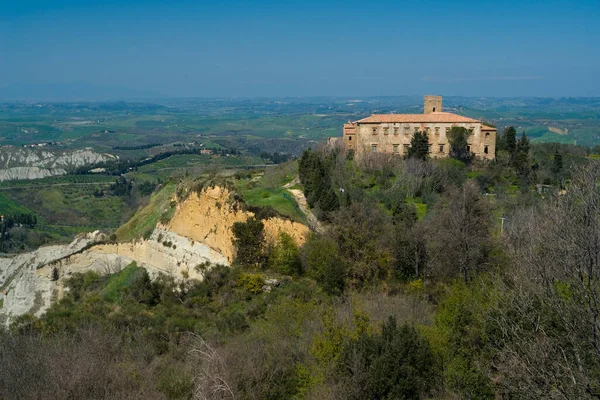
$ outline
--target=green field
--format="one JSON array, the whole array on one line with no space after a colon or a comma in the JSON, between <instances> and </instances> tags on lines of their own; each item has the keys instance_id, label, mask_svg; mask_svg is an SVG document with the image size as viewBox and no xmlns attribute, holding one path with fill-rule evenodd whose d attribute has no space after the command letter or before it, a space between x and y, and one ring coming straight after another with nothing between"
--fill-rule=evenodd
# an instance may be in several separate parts
<instances>
[{"instance_id":1,"label":"green field","mask_svg":"<svg viewBox=\"0 0 600 400\"><path fill-rule=\"evenodd\" d=\"M33 214L38 222L34 227L21 226L9 235L10 240L5 250L11 252L33 248L50 242L70 242L75 235L100 229L109 232L115 230L131 216L136 206L143 198L135 189L129 195L121 196L111 194L111 185L115 180L115 176L78 175L47 178L30 181L12 181L0 183L0 215Z\"/></svg>"},{"instance_id":2,"label":"green field","mask_svg":"<svg viewBox=\"0 0 600 400\"><path fill-rule=\"evenodd\" d=\"M132 146L153 143L198 142L210 147L232 146L247 149L254 145L267 151L286 150L297 154L314 140L319 141L331 136L338 136L343 122L362 118L372 113L399 113L420 111L422 100L419 96L400 96L356 99L332 98L270 99L256 100L221 100L211 99L165 100L157 104L143 103L70 103L32 105L24 104L0 104L0 145L7 144L17 145L45 141L61 141L77 147L90 146L102 151L111 151L113 146ZM480 98L444 97L444 109L494 123L501 129L510 124L538 141L556 141L589 145L600 143L600 124L597 117L600 111L600 101L596 98ZM561 135L552 132L552 128L569 132Z\"/></svg>"},{"instance_id":3,"label":"green field","mask_svg":"<svg viewBox=\"0 0 600 400\"><path fill-rule=\"evenodd\" d=\"M81 185L45 186L37 188L27 187L5 190L3 194L13 201L33 211L47 224L61 226L94 226L98 228L115 228L121 224L126 214L126 206L123 199L117 196L107 195L98 198L93 194L98 185L90 184Z\"/></svg>"},{"instance_id":4,"label":"green field","mask_svg":"<svg viewBox=\"0 0 600 400\"><path fill-rule=\"evenodd\" d=\"M86 175L73 175L57 176L33 180L13 180L0 182L0 190L5 188L22 187L38 188L38 187L54 185L83 184L106 184L113 183L116 178L115 176L96 174L90 174Z\"/></svg>"}]
</instances>

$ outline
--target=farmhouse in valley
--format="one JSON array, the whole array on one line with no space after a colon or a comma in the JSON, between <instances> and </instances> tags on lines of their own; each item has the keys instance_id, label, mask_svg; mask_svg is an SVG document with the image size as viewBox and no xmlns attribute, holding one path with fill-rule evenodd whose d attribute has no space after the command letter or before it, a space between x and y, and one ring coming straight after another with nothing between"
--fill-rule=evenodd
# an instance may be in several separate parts
<instances>
[{"instance_id":1,"label":"farmhouse in valley","mask_svg":"<svg viewBox=\"0 0 600 400\"><path fill-rule=\"evenodd\" d=\"M345 124L343 128L343 143L346 150L353 150L358 158L370 153L381 153L403 155L407 153L414 132L423 131L427 133L429 141L429 152L431 157L449 157L450 147L447 134L453 126L466 127L471 133L468 139L469 149L475 156L484 159L495 159L496 128L484 125L480 120L442 111L442 96L424 96L424 114L374 114L366 118Z\"/></svg>"}]
</instances>

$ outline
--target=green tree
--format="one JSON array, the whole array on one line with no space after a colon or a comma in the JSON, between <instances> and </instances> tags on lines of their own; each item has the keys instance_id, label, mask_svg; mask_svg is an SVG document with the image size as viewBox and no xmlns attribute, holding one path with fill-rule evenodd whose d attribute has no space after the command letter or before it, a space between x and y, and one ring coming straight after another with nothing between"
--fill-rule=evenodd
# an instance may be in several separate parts
<instances>
[{"instance_id":1,"label":"green tree","mask_svg":"<svg viewBox=\"0 0 600 400\"><path fill-rule=\"evenodd\" d=\"M507 151L512 155L515 153L517 145L516 132L515 128L511 126L504 128L503 138L504 144L504 145Z\"/></svg>"},{"instance_id":2,"label":"green tree","mask_svg":"<svg viewBox=\"0 0 600 400\"><path fill-rule=\"evenodd\" d=\"M354 202L349 206L341 209L333 214L332 223L335 229L331 229L330 234L337 243L341 260L347 270L347 284L360 287L366 283L385 278L392 272L394 249L394 236L392 218L371 202Z\"/></svg>"},{"instance_id":3,"label":"green tree","mask_svg":"<svg viewBox=\"0 0 600 400\"><path fill-rule=\"evenodd\" d=\"M473 153L469 151L468 144L468 138L471 133L469 130L463 127L454 126L450 130L448 134L448 138L450 145L450 156L453 158L468 164L473 158Z\"/></svg>"},{"instance_id":4,"label":"green tree","mask_svg":"<svg viewBox=\"0 0 600 400\"><path fill-rule=\"evenodd\" d=\"M250 217L246 222L238 222L234 223L232 228L234 236L233 242L236 250L235 262L244 266L253 268L259 266L263 263L265 257L264 246L264 224L259 220L254 217Z\"/></svg>"},{"instance_id":5,"label":"green tree","mask_svg":"<svg viewBox=\"0 0 600 400\"><path fill-rule=\"evenodd\" d=\"M299 162L299 176L300 180L304 186L304 192L308 205L313 208L318 206L322 212L319 216L321 219L328 220L331 212L339 208L339 201L333 188L332 190L330 172L331 163L335 158L335 153L331 153L326 158L323 154L307 149L303 154Z\"/></svg>"},{"instance_id":6,"label":"green tree","mask_svg":"<svg viewBox=\"0 0 600 400\"><path fill-rule=\"evenodd\" d=\"M485 279L479 279L469 284L458 280L450 286L450 289L440 304L435 319L435 339L430 341L442 358L444 367L443 374L448 386L458 392L458 398L475 399L494 399L493 381L486 374L486 366L489 365L490 347L488 333L489 316L498 300L498 294L494 286Z\"/></svg>"},{"instance_id":7,"label":"green tree","mask_svg":"<svg viewBox=\"0 0 600 400\"><path fill-rule=\"evenodd\" d=\"M416 131L411 140L411 145L408 150L408 154L407 154L409 158L415 158L423 160L427 160L429 153L429 146L428 137L426 132Z\"/></svg>"},{"instance_id":8,"label":"green tree","mask_svg":"<svg viewBox=\"0 0 600 400\"><path fill-rule=\"evenodd\" d=\"M317 281L323 288L328 293L337 295L342 293L344 289L344 279L346 272L345 268L339 257L337 244L333 239L317 234L312 234L302 248L301 255L303 268L306 274Z\"/></svg>"},{"instance_id":9,"label":"green tree","mask_svg":"<svg viewBox=\"0 0 600 400\"><path fill-rule=\"evenodd\" d=\"M320 208L324 215L322 215L322 219L329 220L329 216L332 211L339 209L340 204L335 192L331 187L327 187L329 188L325 189L321 197L318 202Z\"/></svg>"},{"instance_id":10,"label":"green tree","mask_svg":"<svg viewBox=\"0 0 600 400\"><path fill-rule=\"evenodd\" d=\"M517 174L521 180L527 182L531 168L529 164L529 156L530 146L529 141L526 136L525 132L523 132L521 138L518 140L515 152L513 156L513 166Z\"/></svg>"},{"instance_id":11,"label":"green tree","mask_svg":"<svg viewBox=\"0 0 600 400\"><path fill-rule=\"evenodd\" d=\"M271 251L269 257L269 267L283 274L292 275L300 275L302 268L299 254L300 254L298 246L290 235L281 231L278 242Z\"/></svg>"},{"instance_id":12,"label":"green tree","mask_svg":"<svg viewBox=\"0 0 600 400\"><path fill-rule=\"evenodd\" d=\"M354 399L421 399L432 387L438 373L435 368L435 361L428 344L413 327L406 325L398 328L395 318L391 317L382 325L380 333L372 334L368 331L360 332L358 337L345 345L337 362L337 369L342 378L342 385L348 387L345 398Z\"/></svg>"},{"instance_id":13,"label":"green tree","mask_svg":"<svg viewBox=\"0 0 600 400\"><path fill-rule=\"evenodd\" d=\"M562 171L563 167L563 163L562 154L556 149L553 159L553 166L552 164L551 170L555 175L556 177Z\"/></svg>"}]
</instances>

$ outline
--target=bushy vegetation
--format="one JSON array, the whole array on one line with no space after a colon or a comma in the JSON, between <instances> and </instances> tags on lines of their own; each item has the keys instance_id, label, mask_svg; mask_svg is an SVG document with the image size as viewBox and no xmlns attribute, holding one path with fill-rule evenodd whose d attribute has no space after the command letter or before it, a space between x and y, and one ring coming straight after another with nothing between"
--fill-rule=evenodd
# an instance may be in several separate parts
<instances>
[{"instance_id":1,"label":"bushy vegetation","mask_svg":"<svg viewBox=\"0 0 600 400\"><path fill-rule=\"evenodd\" d=\"M3 367L0 371L0 398L97 397L124 398L304 399L394 399L597 398L600 394L599 308L600 250L600 164L579 147L530 144L527 136L508 130L500 138L497 160L486 162L466 157L462 132L457 132L455 157L443 160L380 157L358 162L333 149L307 150L299 161L300 184L321 224L302 246L283 233L272 244L266 240L260 216L234 225L236 256L232 267L197 266L205 275L205 280L180 282L163 276L152 279L134 264L113 275L75 274L67 283L69 290L42 318L22 317L0 336ZM121 232L132 237L145 231L166 209L174 186L154 194L149 204ZM240 175L245 185L254 178Z\"/></svg>"}]
</instances>

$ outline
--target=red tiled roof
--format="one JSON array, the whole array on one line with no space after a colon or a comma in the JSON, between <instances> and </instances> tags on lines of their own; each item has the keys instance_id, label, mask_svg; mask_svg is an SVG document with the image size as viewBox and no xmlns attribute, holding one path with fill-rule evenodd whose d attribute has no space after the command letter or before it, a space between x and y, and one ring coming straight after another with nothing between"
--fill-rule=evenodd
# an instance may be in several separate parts
<instances>
[{"instance_id":1,"label":"red tiled roof","mask_svg":"<svg viewBox=\"0 0 600 400\"><path fill-rule=\"evenodd\" d=\"M447 112L431 112L433 113L421 114L374 114L366 118L354 122L356 123L473 123L480 122L478 120Z\"/></svg>"},{"instance_id":2,"label":"red tiled roof","mask_svg":"<svg viewBox=\"0 0 600 400\"><path fill-rule=\"evenodd\" d=\"M496 128L485 125L482 124L481 129L483 131L495 131L498 129Z\"/></svg>"}]
</instances>

